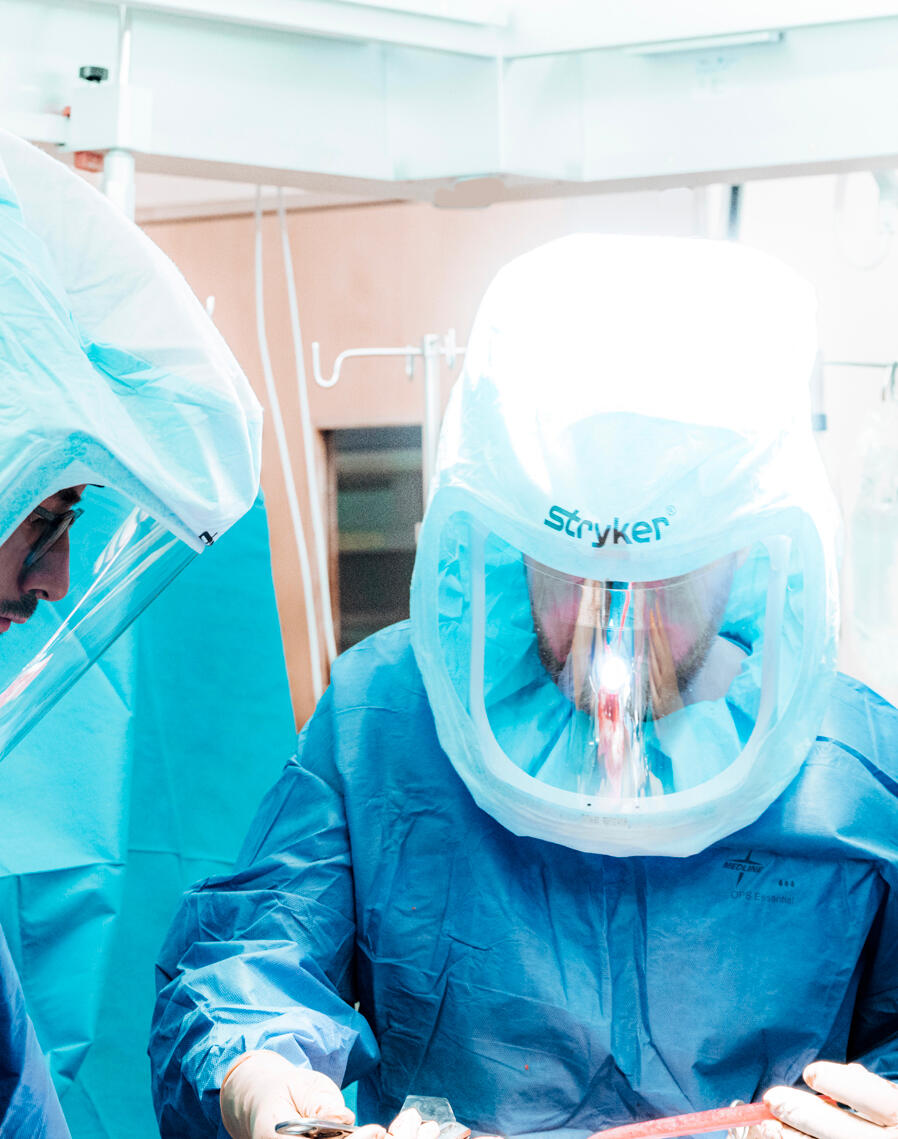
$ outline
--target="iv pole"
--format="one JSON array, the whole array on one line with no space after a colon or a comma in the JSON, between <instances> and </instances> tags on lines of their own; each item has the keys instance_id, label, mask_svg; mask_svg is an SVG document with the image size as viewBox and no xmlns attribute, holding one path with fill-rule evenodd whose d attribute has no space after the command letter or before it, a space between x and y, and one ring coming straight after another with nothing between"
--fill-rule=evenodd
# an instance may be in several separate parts
<instances>
[{"instance_id":1,"label":"iv pole","mask_svg":"<svg viewBox=\"0 0 898 1139\"><path fill-rule=\"evenodd\" d=\"M424 373L424 411L422 425L422 476L423 502L426 510L432 479L435 471L441 414L440 383L440 363L443 358L451 370L465 349L457 346L454 329L442 336L430 333L424 336L419 347L409 345L393 348L363 348L346 350L337 355L330 378L323 378L320 368L320 346L318 342L312 342L312 367L316 383L323 388L333 388L339 380L344 361L351 358L374 357L404 357L406 373L410 379L414 376L416 359L420 357L423 361Z\"/></svg>"}]
</instances>

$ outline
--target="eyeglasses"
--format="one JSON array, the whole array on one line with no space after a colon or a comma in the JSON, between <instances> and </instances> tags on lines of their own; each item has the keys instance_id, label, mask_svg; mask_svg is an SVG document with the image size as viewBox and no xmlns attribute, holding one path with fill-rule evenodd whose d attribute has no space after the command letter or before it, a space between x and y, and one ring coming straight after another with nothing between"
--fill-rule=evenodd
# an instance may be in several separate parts
<instances>
[{"instance_id":1,"label":"eyeglasses","mask_svg":"<svg viewBox=\"0 0 898 1139\"><path fill-rule=\"evenodd\" d=\"M83 508L73 508L60 513L50 511L40 506L35 506L31 512L31 516L35 515L44 521L45 528L43 533L33 546L23 563L23 569L27 570L34 566L62 537L65 533L83 513Z\"/></svg>"}]
</instances>

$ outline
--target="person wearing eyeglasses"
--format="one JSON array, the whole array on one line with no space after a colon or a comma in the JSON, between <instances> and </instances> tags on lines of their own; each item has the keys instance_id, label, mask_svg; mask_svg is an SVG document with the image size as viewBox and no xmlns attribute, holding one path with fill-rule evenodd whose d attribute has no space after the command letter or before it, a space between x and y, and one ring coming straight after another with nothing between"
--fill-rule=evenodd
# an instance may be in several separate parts
<instances>
[{"instance_id":1,"label":"person wearing eyeglasses","mask_svg":"<svg viewBox=\"0 0 898 1139\"><path fill-rule=\"evenodd\" d=\"M259 488L261 411L240 368L178 271L142 232L60 162L0 130L0 533L0 760L4 757L162 590L252 506ZM23 992L9 946L0 930L0 1136L69 1139L69 1132L26 1003L45 994ZM99 908L110 917L115 906L89 876L64 879L83 903L65 912L71 928L85 928ZM62 738L49 760L67 762ZM90 706L73 712L89 720Z\"/></svg>"},{"instance_id":2,"label":"person wearing eyeglasses","mask_svg":"<svg viewBox=\"0 0 898 1139\"><path fill-rule=\"evenodd\" d=\"M5 633L12 624L23 624L30 619L41 601L55 602L63 598L69 589L69 530L83 511L78 505L85 487L81 485L58 491L39 504L0 547L0 633Z\"/></svg>"}]
</instances>

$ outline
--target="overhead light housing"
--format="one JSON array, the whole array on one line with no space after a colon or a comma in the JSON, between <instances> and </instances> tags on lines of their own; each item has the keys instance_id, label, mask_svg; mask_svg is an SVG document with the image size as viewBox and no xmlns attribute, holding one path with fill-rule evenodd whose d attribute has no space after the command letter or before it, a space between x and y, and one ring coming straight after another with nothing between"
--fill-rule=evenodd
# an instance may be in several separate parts
<instances>
[{"instance_id":1,"label":"overhead light housing","mask_svg":"<svg viewBox=\"0 0 898 1139\"><path fill-rule=\"evenodd\" d=\"M704 51L779 43L784 40L784 33L780 31L760 31L724 35L662 41L628 46L621 50L625 54L643 56L663 55L690 52Z\"/></svg>"}]
</instances>

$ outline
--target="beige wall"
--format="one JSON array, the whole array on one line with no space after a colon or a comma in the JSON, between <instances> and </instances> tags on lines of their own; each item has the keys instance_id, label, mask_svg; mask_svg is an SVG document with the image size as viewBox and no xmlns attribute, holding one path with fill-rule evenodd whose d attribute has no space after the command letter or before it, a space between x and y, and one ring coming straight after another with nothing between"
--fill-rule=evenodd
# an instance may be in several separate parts
<instances>
[{"instance_id":1,"label":"beige wall","mask_svg":"<svg viewBox=\"0 0 898 1139\"><path fill-rule=\"evenodd\" d=\"M402 344L454 326L463 344L479 298L494 272L511 257L555 236L579 230L690 234L697 216L690 190L504 204L480 211L441 211L429 206L401 204L296 213L289 218L305 341L321 340L326 371L337 353L348 347ZM840 183L834 176L752 182L744 195L741 240L786 259L813 282L820 298L822 352L825 360L898 360L898 326L894 318L894 299L898 292L898 235L884 257L883 235L876 230L875 187L869 175L856 174L847 183L852 209L838 209ZM252 218L149 225L148 232L172 256L201 298L216 295L216 320L259 393L263 395L255 328ZM297 558L270 421L265 440L263 482L268 498L276 588L297 719L302 723L313 707L304 613ZM406 381L401 361L350 361L339 386L332 391L312 390L313 415L319 427L419 422L422 383ZM849 521L859 486L864 426L880 403L884 370L828 368L825 373L829 431L818 439L834 487ZM267 218L265 240L268 322L273 362L286 412L296 470L302 477L294 372L276 220ZM843 615L841 666L898 701L898 665L887 678L871 664L854 630L852 573L855 548L849 528L842 579ZM887 646L898 636L898 623L884 617L883 634Z\"/></svg>"},{"instance_id":2,"label":"beige wall","mask_svg":"<svg viewBox=\"0 0 898 1139\"><path fill-rule=\"evenodd\" d=\"M424 334L455 328L463 345L483 291L498 268L514 256L558 235L585 230L686 233L693 231L692 197L688 190L503 204L477 211L442 211L428 205L401 204L296 212L288 216L307 362L312 339L322 342L323 369L329 374L334 356L348 347L416 344ZM147 231L178 265L201 300L215 295L215 320L267 408L262 480L268 504L275 583L297 723L303 723L314 705L299 564L263 381L256 331L254 277L254 222L251 216L146 225ZM348 361L340 384L332 390L311 389L312 418L318 428L415 423L421 420L423 397L420 375L409 383L401 360ZM303 497L304 518L309 525L294 363L281 249L276 217L264 221L265 299L270 354L290 440L293 466ZM444 398L452 380L446 376Z\"/></svg>"}]
</instances>

